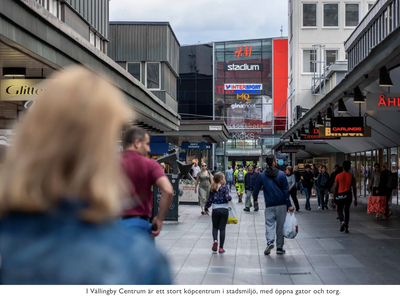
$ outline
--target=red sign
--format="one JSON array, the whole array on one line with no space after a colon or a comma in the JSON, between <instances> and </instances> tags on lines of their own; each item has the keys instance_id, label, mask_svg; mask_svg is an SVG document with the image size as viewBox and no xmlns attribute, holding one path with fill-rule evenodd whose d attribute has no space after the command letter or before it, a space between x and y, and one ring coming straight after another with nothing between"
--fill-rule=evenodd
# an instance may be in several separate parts
<instances>
[{"instance_id":1,"label":"red sign","mask_svg":"<svg viewBox=\"0 0 400 300\"><path fill-rule=\"evenodd\" d=\"M312 133L310 134L304 135L306 136L301 136L301 140L310 140L327 139L340 139L340 137L324 137L320 137L319 132L319 128L314 128Z\"/></svg>"},{"instance_id":2,"label":"red sign","mask_svg":"<svg viewBox=\"0 0 400 300\"><path fill-rule=\"evenodd\" d=\"M373 111L376 110L399 110L400 108L400 93L381 94L373 93L371 94L367 94L366 102L367 110Z\"/></svg>"},{"instance_id":3,"label":"red sign","mask_svg":"<svg viewBox=\"0 0 400 300\"><path fill-rule=\"evenodd\" d=\"M400 98L392 97L393 98L387 97L386 99L384 94L381 94L380 97L378 105L378 107L383 106L387 107L385 106L391 107L389 106L397 107L395 106L400 107Z\"/></svg>"},{"instance_id":4,"label":"red sign","mask_svg":"<svg viewBox=\"0 0 400 300\"><path fill-rule=\"evenodd\" d=\"M234 51L234 57L251 57L252 46L246 46L244 50L243 51L243 46L238 46L236 51Z\"/></svg>"}]
</instances>

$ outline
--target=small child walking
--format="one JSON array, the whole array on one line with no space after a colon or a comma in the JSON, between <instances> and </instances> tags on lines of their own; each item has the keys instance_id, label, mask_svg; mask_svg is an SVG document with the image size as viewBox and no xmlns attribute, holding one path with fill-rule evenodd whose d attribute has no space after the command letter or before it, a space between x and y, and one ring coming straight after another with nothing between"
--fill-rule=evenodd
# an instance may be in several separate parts
<instances>
[{"instance_id":1,"label":"small child walking","mask_svg":"<svg viewBox=\"0 0 400 300\"><path fill-rule=\"evenodd\" d=\"M214 176L213 181L211 185L209 197L207 202L205 206L205 211L208 216L209 214L208 208L212 205L212 223L213 227L212 232L214 243L213 241L212 250L213 252L217 252L218 246L218 230L220 234L219 253L224 253L225 251L223 247L225 239L225 231L229 213L228 206L228 201L231 201L231 197L229 194L229 190L225 184L225 177L223 173L217 172Z\"/></svg>"}]
</instances>

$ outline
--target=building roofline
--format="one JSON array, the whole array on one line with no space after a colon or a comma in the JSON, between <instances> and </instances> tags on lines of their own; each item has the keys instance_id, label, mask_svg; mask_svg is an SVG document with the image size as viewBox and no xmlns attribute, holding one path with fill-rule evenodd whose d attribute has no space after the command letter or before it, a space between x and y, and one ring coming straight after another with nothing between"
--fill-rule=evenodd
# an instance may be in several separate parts
<instances>
[{"instance_id":1,"label":"building roofline","mask_svg":"<svg viewBox=\"0 0 400 300\"><path fill-rule=\"evenodd\" d=\"M109 25L150 25L163 26L167 26L169 27L179 46L181 46L181 45L178 39L169 22L167 21L109 21Z\"/></svg>"}]
</instances>

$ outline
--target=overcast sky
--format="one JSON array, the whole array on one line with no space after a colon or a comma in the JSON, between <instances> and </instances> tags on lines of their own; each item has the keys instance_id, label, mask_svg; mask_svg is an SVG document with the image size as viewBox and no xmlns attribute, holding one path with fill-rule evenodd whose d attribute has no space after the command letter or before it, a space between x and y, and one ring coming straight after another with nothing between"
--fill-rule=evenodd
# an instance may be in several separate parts
<instances>
[{"instance_id":1,"label":"overcast sky","mask_svg":"<svg viewBox=\"0 0 400 300\"><path fill-rule=\"evenodd\" d=\"M220 41L272 37L277 37L281 36L280 28L283 26L283 36L287 36L287 28L288 24L287 17L288 14L287 9L288 4L287 0L167 0L110 0L110 21L168 21L176 35L181 45L190 44L204 43L214 41Z\"/></svg>"}]
</instances>

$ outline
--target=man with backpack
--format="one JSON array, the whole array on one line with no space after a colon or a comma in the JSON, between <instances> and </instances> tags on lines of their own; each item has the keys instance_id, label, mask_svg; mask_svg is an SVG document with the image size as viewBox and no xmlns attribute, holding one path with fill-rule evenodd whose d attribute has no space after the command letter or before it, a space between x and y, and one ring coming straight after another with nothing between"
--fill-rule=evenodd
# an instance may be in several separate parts
<instances>
[{"instance_id":1,"label":"man with backpack","mask_svg":"<svg viewBox=\"0 0 400 300\"><path fill-rule=\"evenodd\" d=\"M243 168L244 167L243 164L240 164L239 169L236 170L233 177L234 183L235 184L237 188L237 192L239 199L238 203L242 203L242 199L245 187L245 177L247 173Z\"/></svg>"},{"instance_id":2,"label":"man with backpack","mask_svg":"<svg viewBox=\"0 0 400 300\"><path fill-rule=\"evenodd\" d=\"M319 173L317 180L317 184L319 187L320 198L322 210L327 209L328 209L329 195L329 188L330 186L329 175L326 171L326 166L322 165L321 168L321 173Z\"/></svg>"}]
</instances>

